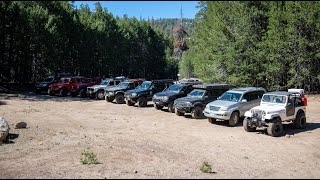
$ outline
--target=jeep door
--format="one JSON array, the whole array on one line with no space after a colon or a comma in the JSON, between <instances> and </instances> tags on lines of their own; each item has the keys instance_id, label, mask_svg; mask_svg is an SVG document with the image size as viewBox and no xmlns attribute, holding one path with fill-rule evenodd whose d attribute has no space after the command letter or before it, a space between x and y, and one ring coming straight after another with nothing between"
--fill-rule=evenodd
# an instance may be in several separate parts
<instances>
[{"instance_id":1,"label":"jeep door","mask_svg":"<svg viewBox=\"0 0 320 180\"><path fill-rule=\"evenodd\" d=\"M204 107L209 103L215 100L215 95L213 95L212 91L206 91L203 97L204 99L203 103L203 107Z\"/></svg>"},{"instance_id":2,"label":"jeep door","mask_svg":"<svg viewBox=\"0 0 320 180\"><path fill-rule=\"evenodd\" d=\"M257 92L247 92L249 93L245 93L240 100L240 104L239 111L240 109L240 114L241 118L243 116L245 112L258 105L259 105L260 101L257 97L258 97L255 93ZM244 103L243 100L246 100Z\"/></svg>"},{"instance_id":3,"label":"jeep door","mask_svg":"<svg viewBox=\"0 0 320 180\"><path fill-rule=\"evenodd\" d=\"M294 108L295 101L295 97L290 95L290 96L287 97L286 111L286 115L287 117L289 116L293 116L295 113L295 106Z\"/></svg>"}]
</instances>

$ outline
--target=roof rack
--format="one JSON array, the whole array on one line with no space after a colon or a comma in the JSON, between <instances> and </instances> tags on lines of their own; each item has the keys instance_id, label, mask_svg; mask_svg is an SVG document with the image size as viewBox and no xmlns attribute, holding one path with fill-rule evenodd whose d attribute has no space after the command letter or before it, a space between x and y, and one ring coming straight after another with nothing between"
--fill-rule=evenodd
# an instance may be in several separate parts
<instances>
[{"instance_id":1,"label":"roof rack","mask_svg":"<svg viewBox=\"0 0 320 180\"><path fill-rule=\"evenodd\" d=\"M193 85L194 88L201 89L216 89L218 88L229 89L233 87L233 85L225 84L196 84L198 85Z\"/></svg>"}]
</instances>

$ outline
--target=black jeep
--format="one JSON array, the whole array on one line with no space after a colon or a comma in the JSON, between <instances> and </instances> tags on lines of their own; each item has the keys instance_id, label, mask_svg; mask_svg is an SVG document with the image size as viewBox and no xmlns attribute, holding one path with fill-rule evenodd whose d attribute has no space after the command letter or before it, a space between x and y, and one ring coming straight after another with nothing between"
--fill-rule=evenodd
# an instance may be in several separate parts
<instances>
[{"instance_id":1,"label":"black jeep","mask_svg":"<svg viewBox=\"0 0 320 180\"><path fill-rule=\"evenodd\" d=\"M111 102L115 99L117 104L122 104L125 102L125 98L124 95L126 91L134 89L140 85L143 81L142 79L135 79L131 80L128 80L121 82L118 86L110 88L105 91L105 100L109 102Z\"/></svg>"},{"instance_id":2,"label":"black jeep","mask_svg":"<svg viewBox=\"0 0 320 180\"><path fill-rule=\"evenodd\" d=\"M175 83L174 82L172 79L162 79L164 80L159 80L145 81L135 89L127 91L126 90L125 96L126 100L125 98L126 103L128 106L132 106L136 103L138 102L138 106L141 107L146 107L148 101L151 101L154 94L162 91L167 88L171 85Z\"/></svg>"},{"instance_id":3,"label":"black jeep","mask_svg":"<svg viewBox=\"0 0 320 180\"><path fill-rule=\"evenodd\" d=\"M152 100L154 103L154 107L158 110L159 110L166 106L170 112L174 113L175 112L173 104L175 99L187 96L187 94L191 92L194 89L192 84L176 84L172 85L164 91L162 92L157 93L153 96Z\"/></svg>"},{"instance_id":4,"label":"black jeep","mask_svg":"<svg viewBox=\"0 0 320 180\"><path fill-rule=\"evenodd\" d=\"M173 106L174 106L176 115L181 116L185 114L186 113L191 113L192 118L197 119L203 117L203 110L206 106L209 103L215 100L221 95L228 90L233 87L233 86L226 84L203 84L201 85L193 85L194 90L190 92L187 96L188 97L183 97L175 100Z\"/></svg>"}]
</instances>

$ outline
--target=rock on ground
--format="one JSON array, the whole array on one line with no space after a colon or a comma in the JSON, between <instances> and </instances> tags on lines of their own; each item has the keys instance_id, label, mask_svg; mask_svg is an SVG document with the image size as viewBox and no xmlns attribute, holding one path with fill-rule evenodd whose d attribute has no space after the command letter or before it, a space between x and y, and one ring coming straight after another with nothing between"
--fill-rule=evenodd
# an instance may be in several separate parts
<instances>
[{"instance_id":1,"label":"rock on ground","mask_svg":"<svg viewBox=\"0 0 320 180\"><path fill-rule=\"evenodd\" d=\"M9 133L9 127L8 123L4 118L0 117L0 141L1 141L5 140L7 136Z\"/></svg>"}]
</instances>

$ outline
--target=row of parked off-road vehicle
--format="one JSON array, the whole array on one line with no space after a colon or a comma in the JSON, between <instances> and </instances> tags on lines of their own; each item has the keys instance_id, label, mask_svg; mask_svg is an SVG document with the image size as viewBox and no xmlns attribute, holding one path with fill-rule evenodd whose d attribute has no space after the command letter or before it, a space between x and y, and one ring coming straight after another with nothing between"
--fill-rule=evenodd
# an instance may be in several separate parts
<instances>
[{"instance_id":1,"label":"row of parked off-road vehicle","mask_svg":"<svg viewBox=\"0 0 320 180\"><path fill-rule=\"evenodd\" d=\"M288 122L292 122L296 128L306 128L306 112L307 100L302 89L289 89L288 91L268 92L263 87L245 87L237 88L228 84L204 84L200 81L196 79L183 80L176 82L171 79L165 79L146 81L143 79L127 79L123 77L104 79L78 77L63 77L55 84L53 79L51 85L44 85L41 87L48 87L48 94L53 95L58 94L62 96L67 95L94 98L99 100L104 99L108 102L114 101L118 104L126 104L133 107L136 103L139 107L146 107L151 100L155 109L160 110L166 107L170 113L174 113L178 116L189 114L195 119L206 117L210 123L214 123L218 120L227 120L230 126L235 126L239 124L241 119L243 119L243 126L246 131L250 132L254 131L258 128L267 128L268 135L275 136L280 136L283 131L283 123Z\"/></svg>"}]
</instances>

